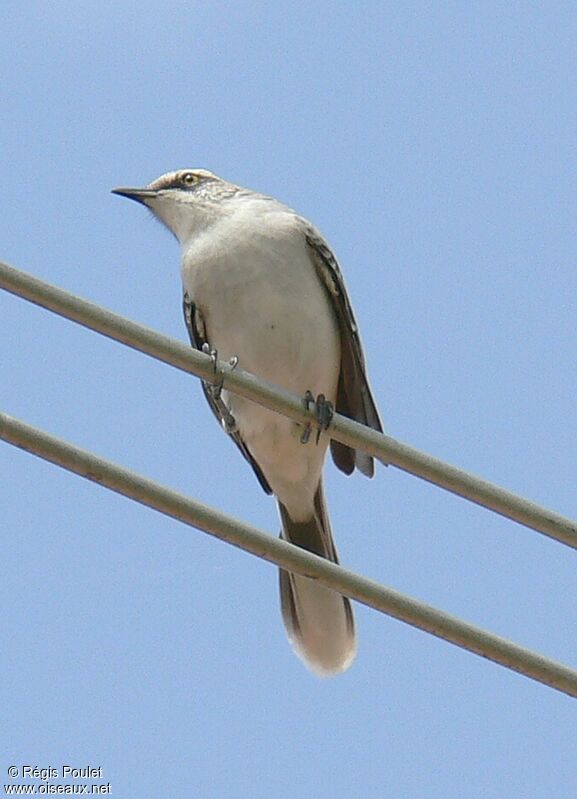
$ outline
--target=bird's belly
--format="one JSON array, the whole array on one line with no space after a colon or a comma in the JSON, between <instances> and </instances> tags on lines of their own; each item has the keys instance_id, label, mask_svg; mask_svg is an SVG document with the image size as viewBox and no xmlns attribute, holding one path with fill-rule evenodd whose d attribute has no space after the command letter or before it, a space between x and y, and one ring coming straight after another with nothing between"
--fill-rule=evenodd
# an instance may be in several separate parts
<instances>
[{"instance_id":1,"label":"bird's belly","mask_svg":"<svg viewBox=\"0 0 577 799\"><path fill-rule=\"evenodd\" d=\"M329 314L324 314L322 319L312 320L281 303L270 302L265 313L247 303L237 302L235 312L228 317L229 326L217 325L211 343L225 359L236 355L242 369L302 397L308 389L316 397L320 392L335 403L340 361L340 339ZM301 444L302 426L281 415L238 396L228 395L225 400L237 422L241 435L267 476L273 474L277 463L282 463L283 478L294 483L306 482L312 477L311 472L320 472L326 446L325 440L318 447L313 443L306 447Z\"/></svg>"},{"instance_id":2,"label":"bird's belly","mask_svg":"<svg viewBox=\"0 0 577 799\"><path fill-rule=\"evenodd\" d=\"M223 360L237 356L241 368L294 393L302 394L309 388L315 395L321 392L334 401L340 365L340 333L330 301L314 270L312 263L308 259L303 263L288 263L272 260L259 269L254 263L250 268L233 271L216 264L190 274L187 289L203 316L208 341Z\"/></svg>"},{"instance_id":3,"label":"bird's belly","mask_svg":"<svg viewBox=\"0 0 577 799\"><path fill-rule=\"evenodd\" d=\"M211 344L223 358L237 357L241 368L294 393L304 393L305 389L332 394L332 377L338 370L339 342L332 327L307 318L300 318L294 308L274 307L270 303L264 314L260 308L238 301L234 312L227 315L226 323L210 325L215 330L210 335Z\"/></svg>"},{"instance_id":4,"label":"bird's belly","mask_svg":"<svg viewBox=\"0 0 577 799\"><path fill-rule=\"evenodd\" d=\"M340 370L340 333L329 298L305 252L301 260L287 260L281 253L259 263L260 252L244 263L242 269L230 270L230 264L201 260L202 268L183 269L185 287L203 316L207 339L223 361L237 356L240 368L302 397L308 389L315 397L321 392L334 404ZM325 434L316 446L314 433L308 445L301 444L302 426L277 413L237 396L223 392L223 397L235 418L240 434L263 471L276 495L282 497L317 485L328 441ZM305 501L311 506L312 496Z\"/></svg>"}]
</instances>

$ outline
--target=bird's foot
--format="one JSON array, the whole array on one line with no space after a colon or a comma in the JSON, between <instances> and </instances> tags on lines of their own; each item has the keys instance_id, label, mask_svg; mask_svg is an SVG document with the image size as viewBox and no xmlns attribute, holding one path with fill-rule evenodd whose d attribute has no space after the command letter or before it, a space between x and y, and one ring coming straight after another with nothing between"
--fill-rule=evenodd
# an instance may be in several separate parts
<instances>
[{"instance_id":1,"label":"bird's foot","mask_svg":"<svg viewBox=\"0 0 577 799\"><path fill-rule=\"evenodd\" d=\"M219 365L218 357L218 353L216 349L211 349L209 343L204 343L202 347L202 351L210 356L213 365L214 375L214 381L206 384L208 390L221 419L221 423L225 431L230 434L234 432L237 428L236 420L225 403L222 398L222 394L225 372ZM228 365L231 371L238 365L238 357L234 356L229 359Z\"/></svg>"},{"instance_id":2,"label":"bird's foot","mask_svg":"<svg viewBox=\"0 0 577 799\"><path fill-rule=\"evenodd\" d=\"M307 444L310 438L312 427L311 422L307 422L302 433L300 440L301 444ZM314 397L311 391L307 390L305 393L303 400L304 406L306 411L309 411L311 406L314 402Z\"/></svg>"},{"instance_id":3,"label":"bird's foot","mask_svg":"<svg viewBox=\"0 0 577 799\"><path fill-rule=\"evenodd\" d=\"M315 400L311 391L307 390L304 396L304 404L306 410L310 410L311 405L314 404L315 408L315 415L317 423L317 428L316 443L318 444L321 433L328 429L334 415L334 411L332 403L326 399L325 394L319 394ZM309 441L312 429L312 425L309 421L305 427L301 436L301 443L305 444Z\"/></svg>"},{"instance_id":4,"label":"bird's foot","mask_svg":"<svg viewBox=\"0 0 577 799\"><path fill-rule=\"evenodd\" d=\"M334 409L332 403L326 399L325 394L318 394L315 407L318 427L317 430L316 443L318 444L320 438L321 432L326 431L330 425L334 415Z\"/></svg>"}]
</instances>

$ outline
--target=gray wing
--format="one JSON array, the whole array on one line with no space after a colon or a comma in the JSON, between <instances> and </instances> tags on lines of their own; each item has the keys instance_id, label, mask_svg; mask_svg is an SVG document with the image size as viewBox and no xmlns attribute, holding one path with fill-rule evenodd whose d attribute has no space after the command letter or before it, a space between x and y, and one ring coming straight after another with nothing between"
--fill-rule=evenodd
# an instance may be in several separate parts
<instances>
[{"instance_id":1,"label":"gray wing","mask_svg":"<svg viewBox=\"0 0 577 799\"><path fill-rule=\"evenodd\" d=\"M341 414L382 433L383 431L378 412L369 386L363 353L357 325L338 264L330 249L317 231L305 221L305 236L313 264L330 298L339 325L341 336L341 366L337 394L336 411ZM351 474L356 466L366 476L371 477L374 473L374 465L373 458L362 451L353 449L335 440L331 440L331 453L336 466L346 474Z\"/></svg>"},{"instance_id":2,"label":"gray wing","mask_svg":"<svg viewBox=\"0 0 577 799\"><path fill-rule=\"evenodd\" d=\"M192 301L186 292L183 298L183 309L185 322L191 343L195 349L202 350L203 344L208 342L204 322L198 308ZM234 431L228 434L236 444L243 456L249 463L253 469L260 484L266 493L272 494L272 490L258 464L253 457L238 431ZM204 394L206 399L218 422L222 426L222 417L206 383L201 381Z\"/></svg>"}]
</instances>

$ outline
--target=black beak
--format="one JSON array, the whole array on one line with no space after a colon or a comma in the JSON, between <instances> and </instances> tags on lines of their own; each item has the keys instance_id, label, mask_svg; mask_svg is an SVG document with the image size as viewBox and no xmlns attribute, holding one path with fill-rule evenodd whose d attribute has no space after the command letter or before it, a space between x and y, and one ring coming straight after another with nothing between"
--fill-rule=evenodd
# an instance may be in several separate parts
<instances>
[{"instance_id":1,"label":"black beak","mask_svg":"<svg viewBox=\"0 0 577 799\"><path fill-rule=\"evenodd\" d=\"M147 199L156 196L157 192L155 190L143 188L128 188L120 187L112 190L112 193L131 199L146 205L147 203Z\"/></svg>"}]
</instances>

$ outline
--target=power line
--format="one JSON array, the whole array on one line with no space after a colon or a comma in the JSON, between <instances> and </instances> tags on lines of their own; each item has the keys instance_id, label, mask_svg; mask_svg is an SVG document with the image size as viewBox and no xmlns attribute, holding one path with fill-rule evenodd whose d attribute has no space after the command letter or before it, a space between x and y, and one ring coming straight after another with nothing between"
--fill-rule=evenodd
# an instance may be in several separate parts
<instances>
[{"instance_id":1,"label":"power line","mask_svg":"<svg viewBox=\"0 0 577 799\"><path fill-rule=\"evenodd\" d=\"M361 449L379 459L537 531L577 550L577 522L540 506L471 474L443 462L427 454L335 413L328 434L342 443ZM0 287L8 291L141 352L208 381L214 379L214 366L209 356L64 291L28 274L0 262ZM224 372L224 388L281 413L299 422L314 421L314 413L305 410L303 400L236 367L233 371L224 361L219 363Z\"/></svg>"},{"instance_id":2,"label":"power line","mask_svg":"<svg viewBox=\"0 0 577 799\"><path fill-rule=\"evenodd\" d=\"M577 697L577 671L549 659L343 568L296 546L272 536L121 467L0 412L0 439L175 519L208 533L285 569L314 579L366 605L573 697Z\"/></svg>"}]
</instances>

